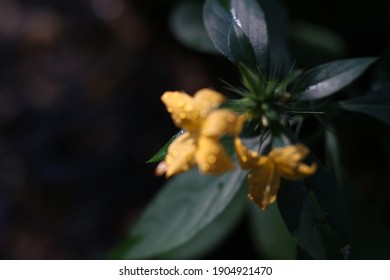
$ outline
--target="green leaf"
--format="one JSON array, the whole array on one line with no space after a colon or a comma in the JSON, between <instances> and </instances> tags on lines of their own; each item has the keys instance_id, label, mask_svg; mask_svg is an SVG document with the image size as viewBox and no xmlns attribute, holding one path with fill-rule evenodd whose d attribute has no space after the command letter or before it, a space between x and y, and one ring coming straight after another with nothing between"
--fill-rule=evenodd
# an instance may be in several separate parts
<instances>
[{"instance_id":1,"label":"green leaf","mask_svg":"<svg viewBox=\"0 0 390 280\"><path fill-rule=\"evenodd\" d=\"M268 74L268 62L269 58L268 43L268 36L266 23L263 11L258 4L256 0L207 0L204 7L204 24L211 40L216 48L235 64L243 63L249 67L255 64L260 72L267 77ZM253 53L254 57L252 59L252 54L248 55L248 52ZM249 44L251 51L247 48Z\"/></svg>"},{"instance_id":2,"label":"green leaf","mask_svg":"<svg viewBox=\"0 0 390 280\"><path fill-rule=\"evenodd\" d=\"M214 249L230 232L237 224L242 216L246 207L248 199L246 194L248 191L247 187L241 187L234 198L222 213L202 230L198 233L192 239L180 246L165 254L159 257L166 259L198 259L202 257L207 253Z\"/></svg>"},{"instance_id":3,"label":"green leaf","mask_svg":"<svg viewBox=\"0 0 390 280\"><path fill-rule=\"evenodd\" d=\"M216 48L226 57L233 62L235 62L235 59L231 53L229 46L229 42L228 35L232 25L234 21L233 17L229 9L230 0L225 1L211 0L207 0L205 3L203 13L204 24L207 31L211 40Z\"/></svg>"},{"instance_id":4,"label":"green leaf","mask_svg":"<svg viewBox=\"0 0 390 280\"><path fill-rule=\"evenodd\" d=\"M239 169L234 170L221 176L208 176L199 174L198 170L195 169L191 171L177 176L168 181L162 190L152 202L136 224L129 233L127 240L116 249L111 256L112 258L129 259L144 259L157 257L173 250L184 244L193 238L203 230L223 212L233 199L241 186L244 180L246 173Z\"/></svg>"},{"instance_id":5,"label":"green leaf","mask_svg":"<svg viewBox=\"0 0 390 280\"><path fill-rule=\"evenodd\" d=\"M184 132L185 131L181 130L173 136L172 137L154 156L147 161L147 163L151 163L158 162L164 160L167 153L168 148L171 143L178 137L184 133Z\"/></svg>"},{"instance_id":6,"label":"green leaf","mask_svg":"<svg viewBox=\"0 0 390 280\"><path fill-rule=\"evenodd\" d=\"M362 74L377 58L367 57L369 58L362 58L339 60L320 65L311 69L304 73L302 75L297 81L291 91L294 95L299 96L300 99L305 100L312 100L326 97L340 90L352 82Z\"/></svg>"},{"instance_id":7,"label":"green leaf","mask_svg":"<svg viewBox=\"0 0 390 280\"><path fill-rule=\"evenodd\" d=\"M253 49L260 72L261 73L266 76L268 74L269 52L268 45L269 45L267 25L264 13L256 0L231 0L231 12L233 15L236 24L242 29L244 33L247 37Z\"/></svg>"},{"instance_id":8,"label":"green leaf","mask_svg":"<svg viewBox=\"0 0 390 280\"><path fill-rule=\"evenodd\" d=\"M241 28L237 24L233 22L229 31L228 38L228 42L230 51L232 55L235 59L235 63L239 65L242 63L247 66L251 69L256 69L256 61L252 47L248 39Z\"/></svg>"},{"instance_id":9,"label":"green leaf","mask_svg":"<svg viewBox=\"0 0 390 280\"><path fill-rule=\"evenodd\" d=\"M315 259L346 259L349 255L350 243L349 224L344 203L333 180L322 165L312 153L308 157L308 162L316 162L318 166L317 170L313 175L298 181L283 181L282 186L278 193L278 205L283 218L289 230L296 240L299 246L310 256Z\"/></svg>"},{"instance_id":10,"label":"green leaf","mask_svg":"<svg viewBox=\"0 0 390 280\"><path fill-rule=\"evenodd\" d=\"M260 209L251 202L250 215L250 223L253 240L256 250L263 259L296 259L296 250L297 248L296 243L289 232L283 220L276 204L272 204L265 210L258 210Z\"/></svg>"},{"instance_id":11,"label":"green leaf","mask_svg":"<svg viewBox=\"0 0 390 280\"><path fill-rule=\"evenodd\" d=\"M390 127L390 83L382 88L369 94L353 99L348 100L339 102L338 104L342 109L355 112L362 113L369 115L383 122Z\"/></svg>"},{"instance_id":12,"label":"green leaf","mask_svg":"<svg viewBox=\"0 0 390 280\"><path fill-rule=\"evenodd\" d=\"M186 0L178 3L174 8L171 15L170 20L170 26L175 38L179 41L184 45L188 47L196 50L213 54L219 54L208 36L203 23L202 11L203 7L201 3L192 0Z\"/></svg>"},{"instance_id":13,"label":"green leaf","mask_svg":"<svg viewBox=\"0 0 390 280\"><path fill-rule=\"evenodd\" d=\"M267 25L269 41L270 46L268 46L270 58L270 68L269 73L270 79L277 79L277 76L284 77L291 69L291 57L288 48L288 38L289 24L286 10L282 2L278 0L257 0L263 10L265 14Z\"/></svg>"}]
</instances>

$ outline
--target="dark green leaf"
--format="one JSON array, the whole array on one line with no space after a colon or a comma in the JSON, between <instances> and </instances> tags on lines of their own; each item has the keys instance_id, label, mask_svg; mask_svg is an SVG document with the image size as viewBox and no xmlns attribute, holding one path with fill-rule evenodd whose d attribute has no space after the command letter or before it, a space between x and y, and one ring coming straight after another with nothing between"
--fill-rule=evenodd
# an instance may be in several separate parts
<instances>
[{"instance_id":1,"label":"dark green leaf","mask_svg":"<svg viewBox=\"0 0 390 280\"><path fill-rule=\"evenodd\" d=\"M171 29L177 40L186 46L193 49L214 54L220 54L215 48L208 35L204 27L202 13L202 4L198 2L191 0L185 1L179 2L172 12L170 20L170 25Z\"/></svg>"},{"instance_id":2,"label":"dark green leaf","mask_svg":"<svg viewBox=\"0 0 390 280\"><path fill-rule=\"evenodd\" d=\"M383 122L389 126L390 124L390 85L387 85L379 90L363 96L357 98L344 101L338 103L339 106L344 109L350 111L367 114Z\"/></svg>"},{"instance_id":3,"label":"dark green leaf","mask_svg":"<svg viewBox=\"0 0 390 280\"><path fill-rule=\"evenodd\" d=\"M231 202L221 214L190 240L182 245L159 257L166 259L198 259L215 248L230 232L240 219L241 218L248 200L246 194L248 191L247 187L241 187Z\"/></svg>"},{"instance_id":4,"label":"dark green leaf","mask_svg":"<svg viewBox=\"0 0 390 280\"><path fill-rule=\"evenodd\" d=\"M228 2L223 4L223 1L213 0L207 0L205 3L203 12L204 24L207 31L211 40L216 48L225 56L234 63L235 59L231 53L229 46L229 38L228 40L229 31L234 21L231 13L229 9L230 4L230 0L224 2Z\"/></svg>"},{"instance_id":5,"label":"dark green leaf","mask_svg":"<svg viewBox=\"0 0 390 280\"><path fill-rule=\"evenodd\" d=\"M302 75L297 81L291 91L293 94L299 96L300 99L307 100L317 99L326 97L338 91L352 82L362 74L377 58L368 57L370 58L361 58L340 60L320 65L309 70Z\"/></svg>"},{"instance_id":6,"label":"dark green leaf","mask_svg":"<svg viewBox=\"0 0 390 280\"><path fill-rule=\"evenodd\" d=\"M126 241L115 250L111 257L125 259L143 259L157 257L169 252L191 240L222 213L230 203L235 196L242 184L246 173L239 169L233 171L220 176L207 176L199 174L198 170L195 169L187 173L179 175L168 181L162 190L152 202L134 227L132 228Z\"/></svg>"},{"instance_id":7,"label":"dark green leaf","mask_svg":"<svg viewBox=\"0 0 390 280\"><path fill-rule=\"evenodd\" d=\"M182 130L181 130L173 136L156 154L150 159L146 162L148 163L152 163L157 162L164 160L167 153L168 148L171 143L179 136L185 132Z\"/></svg>"},{"instance_id":8,"label":"dark green leaf","mask_svg":"<svg viewBox=\"0 0 390 280\"><path fill-rule=\"evenodd\" d=\"M268 37L266 24L264 14L256 0L207 0L204 7L204 21L206 29L215 47L234 63L238 64L243 63L254 71L257 68L264 76L268 75L268 62L269 58L268 49ZM258 65L254 69L252 65Z\"/></svg>"},{"instance_id":9,"label":"dark green leaf","mask_svg":"<svg viewBox=\"0 0 390 280\"><path fill-rule=\"evenodd\" d=\"M287 45L288 45L288 38L289 24L287 14L284 5L278 0L257 0L263 10L265 14L267 25L269 40L269 46L268 46L270 58L270 75L269 79L277 79L278 74L282 77L288 73L291 69L291 59Z\"/></svg>"},{"instance_id":10,"label":"dark green leaf","mask_svg":"<svg viewBox=\"0 0 390 280\"><path fill-rule=\"evenodd\" d=\"M296 243L289 232L281 216L278 208L276 204L270 205L265 211L261 210L251 202L250 215L250 222L255 248L262 258L269 259L296 259Z\"/></svg>"},{"instance_id":11,"label":"dark green leaf","mask_svg":"<svg viewBox=\"0 0 390 280\"><path fill-rule=\"evenodd\" d=\"M308 161L317 163L318 168L314 175L308 177L303 180L295 181L284 181L281 188L278 193L278 205L283 218L288 228L301 248L314 259L333 259L348 258L349 252L349 225L345 206L336 186L331 177L322 165L313 154L309 154Z\"/></svg>"},{"instance_id":12,"label":"dark green leaf","mask_svg":"<svg viewBox=\"0 0 390 280\"><path fill-rule=\"evenodd\" d=\"M242 63L247 66L251 69L256 69L256 61L254 55L253 50L248 39L239 26L235 23L233 23L229 31L228 38L229 42L228 42L231 53L234 58L237 65Z\"/></svg>"},{"instance_id":13,"label":"dark green leaf","mask_svg":"<svg viewBox=\"0 0 390 280\"><path fill-rule=\"evenodd\" d=\"M266 76L268 74L269 52L268 47L269 43L268 36L267 25L263 11L256 0L231 0L231 12L236 23L243 31L243 32L247 37L251 45L254 52L258 67L261 73Z\"/></svg>"}]
</instances>

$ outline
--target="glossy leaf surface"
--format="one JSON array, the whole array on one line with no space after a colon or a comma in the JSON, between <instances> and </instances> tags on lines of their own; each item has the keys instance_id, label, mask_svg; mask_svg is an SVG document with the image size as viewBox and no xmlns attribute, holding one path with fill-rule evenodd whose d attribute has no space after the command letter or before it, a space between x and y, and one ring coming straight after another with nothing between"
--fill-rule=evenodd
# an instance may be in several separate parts
<instances>
[{"instance_id":1,"label":"glossy leaf surface","mask_svg":"<svg viewBox=\"0 0 390 280\"><path fill-rule=\"evenodd\" d=\"M233 171L220 176L207 176L199 174L198 170L195 169L189 172L176 176L166 183L162 190L152 202L136 224L131 230L126 241L116 249L112 256L113 258L134 259L144 259L156 257L165 254L182 245L193 238L215 220L226 208L231 202L240 188L245 177L245 173L239 169Z\"/></svg>"},{"instance_id":2,"label":"glossy leaf surface","mask_svg":"<svg viewBox=\"0 0 390 280\"><path fill-rule=\"evenodd\" d=\"M237 224L244 214L248 200L246 194L248 191L247 187L243 186L238 192L230 203L221 214L190 240L182 245L165 254L159 256L164 259L199 259L219 245L223 240Z\"/></svg>"},{"instance_id":3,"label":"glossy leaf surface","mask_svg":"<svg viewBox=\"0 0 390 280\"><path fill-rule=\"evenodd\" d=\"M340 90L351 83L363 73L377 58L368 57L370 58L360 58L340 60L335 61L320 65L313 68L302 74L302 75L297 81L291 91L293 95L297 95L300 99L307 100L317 99L326 97Z\"/></svg>"},{"instance_id":4,"label":"glossy leaf surface","mask_svg":"<svg viewBox=\"0 0 390 280\"><path fill-rule=\"evenodd\" d=\"M243 64L250 67L255 63L259 71L265 75L268 75L268 63L269 59L268 40L268 36L267 27L263 11L256 0L207 0L204 7L204 23L211 40L216 48L235 64ZM253 53L255 61L250 57L247 57L248 50L246 47L239 50L238 46L247 46L248 42Z\"/></svg>"}]
</instances>

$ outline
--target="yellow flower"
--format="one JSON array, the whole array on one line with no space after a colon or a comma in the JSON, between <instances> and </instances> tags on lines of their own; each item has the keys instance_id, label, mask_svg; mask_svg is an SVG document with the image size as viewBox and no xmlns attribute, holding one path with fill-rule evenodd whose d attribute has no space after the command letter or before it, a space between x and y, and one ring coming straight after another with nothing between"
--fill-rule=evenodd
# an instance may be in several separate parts
<instances>
[{"instance_id":1,"label":"yellow flower","mask_svg":"<svg viewBox=\"0 0 390 280\"><path fill-rule=\"evenodd\" d=\"M301 144L291 145L272 149L268 156L260 156L257 152L247 149L239 138L236 138L234 143L236 151L240 164L243 169L251 170L248 175L249 191L249 198L257 204L262 209L264 209L276 200L277 192L280 186L281 177L291 180L296 180L306 176L310 176L316 171L317 167L316 162L309 166L301 162L306 157L309 152L308 148Z\"/></svg>"},{"instance_id":2,"label":"yellow flower","mask_svg":"<svg viewBox=\"0 0 390 280\"><path fill-rule=\"evenodd\" d=\"M217 109L224 100L224 97L219 93L209 89L201 89L192 97L185 93L179 92L165 92L161 98L172 118L176 126L186 131L173 141L169 147L165 160L158 166L157 173L162 174L166 173L167 177L186 171L198 164L202 173L211 173L217 175L232 169L233 165L227 153L223 147L219 142L220 137L226 134L237 134L241 128L242 124L238 122L239 116L235 113L227 109Z\"/></svg>"}]
</instances>

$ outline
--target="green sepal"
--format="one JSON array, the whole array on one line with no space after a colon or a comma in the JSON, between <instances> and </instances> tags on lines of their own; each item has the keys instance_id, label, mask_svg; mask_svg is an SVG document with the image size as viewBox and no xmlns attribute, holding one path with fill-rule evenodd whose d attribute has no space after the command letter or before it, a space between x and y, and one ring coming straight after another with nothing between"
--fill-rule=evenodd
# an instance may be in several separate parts
<instances>
[{"instance_id":1,"label":"green sepal","mask_svg":"<svg viewBox=\"0 0 390 280\"><path fill-rule=\"evenodd\" d=\"M163 160L164 160L168 150L169 145L178 137L184 133L184 130L181 130L173 136L171 138L160 150L147 161L147 163L152 163L159 162Z\"/></svg>"}]
</instances>

